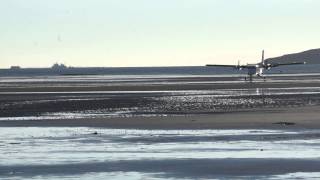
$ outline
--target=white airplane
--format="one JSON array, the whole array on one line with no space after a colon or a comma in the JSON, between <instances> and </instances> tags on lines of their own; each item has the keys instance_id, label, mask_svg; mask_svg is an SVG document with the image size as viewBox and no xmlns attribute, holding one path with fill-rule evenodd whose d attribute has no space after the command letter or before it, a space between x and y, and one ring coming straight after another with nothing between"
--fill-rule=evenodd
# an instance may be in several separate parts
<instances>
[{"instance_id":1,"label":"white airplane","mask_svg":"<svg viewBox=\"0 0 320 180\"><path fill-rule=\"evenodd\" d=\"M264 49L262 52L262 59L260 63L254 64L240 65L240 61L238 61L238 65L219 65L209 64L205 66L223 67L230 67L234 68L238 70L246 69L248 70L249 80L251 83L252 81L253 75L255 75L259 77L266 78L262 75L264 74L264 70L268 70L274 67L282 66L287 65L293 65L306 64L306 62L301 62L283 63L276 63L272 64L268 63L268 64L265 63L264 54Z\"/></svg>"}]
</instances>

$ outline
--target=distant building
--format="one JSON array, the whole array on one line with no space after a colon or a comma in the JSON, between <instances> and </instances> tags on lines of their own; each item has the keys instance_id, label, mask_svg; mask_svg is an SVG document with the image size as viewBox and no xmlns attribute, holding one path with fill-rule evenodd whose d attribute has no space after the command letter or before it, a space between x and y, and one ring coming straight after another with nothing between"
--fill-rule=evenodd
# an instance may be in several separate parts
<instances>
[{"instance_id":1,"label":"distant building","mask_svg":"<svg viewBox=\"0 0 320 180\"><path fill-rule=\"evenodd\" d=\"M67 69L67 66L61 63L62 64L55 63L51 68L55 70L60 70Z\"/></svg>"},{"instance_id":2,"label":"distant building","mask_svg":"<svg viewBox=\"0 0 320 180\"><path fill-rule=\"evenodd\" d=\"M10 69L13 70L18 70L22 68L19 66L11 66Z\"/></svg>"}]
</instances>

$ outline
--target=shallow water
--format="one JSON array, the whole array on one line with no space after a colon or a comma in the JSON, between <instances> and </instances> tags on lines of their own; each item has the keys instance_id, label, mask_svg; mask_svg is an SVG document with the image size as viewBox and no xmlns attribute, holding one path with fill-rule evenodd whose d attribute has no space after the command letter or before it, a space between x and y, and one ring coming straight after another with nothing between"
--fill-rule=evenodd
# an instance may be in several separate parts
<instances>
[{"instance_id":1,"label":"shallow water","mask_svg":"<svg viewBox=\"0 0 320 180\"><path fill-rule=\"evenodd\" d=\"M116 129L84 128L40 128L32 127L28 128L20 127L13 128L12 127L0 128L0 178L17 179L97 179L101 178L114 179L163 179L192 179L196 177L213 179L227 176L240 178L253 177L268 179L295 178L320 178L318 169L307 168L306 164L311 163L320 164L320 133L316 130L248 130L138 130ZM268 163L272 166L281 165L280 169L273 169L261 171L252 164L263 165ZM236 170L241 168L241 164L247 165L253 169L244 170L240 173ZM216 172L209 167L214 166L223 170ZM240 167L234 167L229 165L240 163ZM281 167L288 167L282 171ZM299 172L313 172L311 173L301 173ZM194 173L189 172L193 169Z\"/></svg>"}]
</instances>

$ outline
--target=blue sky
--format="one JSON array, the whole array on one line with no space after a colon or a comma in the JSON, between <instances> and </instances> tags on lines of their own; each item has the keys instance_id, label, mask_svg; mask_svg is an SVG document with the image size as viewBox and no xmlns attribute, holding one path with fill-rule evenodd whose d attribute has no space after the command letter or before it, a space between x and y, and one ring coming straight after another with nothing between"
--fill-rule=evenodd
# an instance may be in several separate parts
<instances>
[{"instance_id":1,"label":"blue sky","mask_svg":"<svg viewBox=\"0 0 320 180\"><path fill-rule=\"evenodd\" d=\"M53 0L2 0L0 4L0 68L5 68L14 65L20 65L24 67L43 67L50 66L56 62L61 62L71 66L168 66L191 65L203 65L209 63L215 63L234 64L239 58L243 63L259 61L261 50L265 48L267 57L277 56L287 53L297 52L313 48L319 48L320 36L319 11L320 1L316 0Z\"/></svg>"}]
</instances>

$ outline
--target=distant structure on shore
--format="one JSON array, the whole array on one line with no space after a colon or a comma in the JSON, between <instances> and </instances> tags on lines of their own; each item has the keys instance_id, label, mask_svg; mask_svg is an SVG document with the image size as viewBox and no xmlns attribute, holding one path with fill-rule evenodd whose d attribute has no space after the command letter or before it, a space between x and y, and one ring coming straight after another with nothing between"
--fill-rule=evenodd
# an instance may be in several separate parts
<instances>
[{"instance_id":1,"label":"distant structure on shore","mask_svg":"<svg viewBox=\"0 0 320 180\"><path fill-rule=\"evenodd\" d=\"M19 66L11 66L10 69L13 70L18 70L22 68Z\"/></svg>"},{"instance_id":2,"label":"distant structure on shore","mask_svg":"<svg viewBox=\"0 0 320 180\"><path fill-rule=\"evenodd\" d=\"M56 70L63 70L69 68L67 66L61 63L62 64L55 63L51 68L51 69Z\"/></svg>"}]
</instances>

